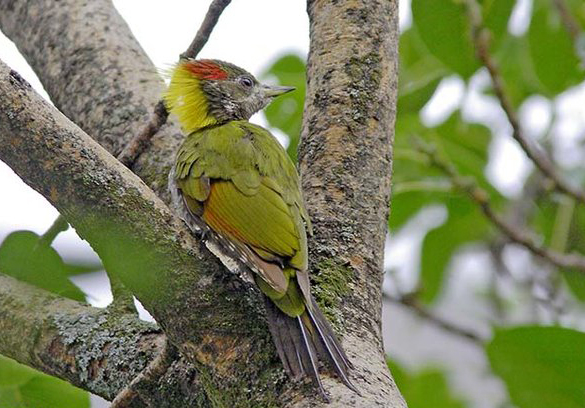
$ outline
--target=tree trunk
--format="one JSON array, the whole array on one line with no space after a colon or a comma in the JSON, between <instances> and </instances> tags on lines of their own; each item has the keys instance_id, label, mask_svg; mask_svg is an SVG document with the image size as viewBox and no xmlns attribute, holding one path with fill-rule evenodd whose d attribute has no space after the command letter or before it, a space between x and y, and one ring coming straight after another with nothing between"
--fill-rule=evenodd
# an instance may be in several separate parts
<instances>
[{"instance_id":1,"label":"tree trunk","mask_svg":"<svg viewBox=\"0 0 585 408\"><path fill-rule=\"evenodd\" d=\"M309 0L308 5L311 41L307 73L308 83L299 159L304 193L314 228L314 237L309 243L312 279L316 286L315 297L343 334L343 344L357 368L356 375L377 379L372 383L359 383L369 402L357 400L336 381L326 382L336 395L343 396L343 406L405 406L386 366L381 333L381 288L383 277L383 258L390 196L391 156L396 111L398 55L398 2L385 0L341 1Z\"/></svg>"},{"instance_id":2,"label":"tree trunk","mask_svg":"<svg viewBox=\"0 0 585 408\"><path fill-rule=\"evenodd\" d=\"M149 310L187 361L182 369L171 370L173 375L195 377L196 390L205 390L201 397L168 398L156 406L184 406L187 399L192 406L277 406L312 407L324 405L312 388L290 383L283 374L268 335L258 294L226 271L205 247L194 243L185 230L147 190L87 138L61 119L34 124L35 108L26 110L23 120L21 106L35 100L32 91L14 85L14 76L3 68L5 100L0 113L0 123L10 120L16 122L0 128L0 139L14 141L16 132L26 143L3 150L2 158L27 182L47 197L90 242ZM357 396L332 377L324 380L333 401L328 407L405 407L385 365L380 326L382 261L388 207L397 73L397 1L308 1L311 24L311 49L308 68L308 91L300 155L303 189L316 232L310 244L312 274L316 297L342 337L343 343L356 367L352 377L364 396ZM145 122L162 93L163 85L154 67L108 0L81 2L39 0L32 3L0 0L0 28L12 39L38 75L56 106L111 153L116 155ZM170 122L157 133L151 147L142 155L132 170L167 204L166 177L181 137L178 127ZM112 241L107 229L95 228L88 220L107 216L125 232ZM48 365L19 360L97 392ZM127 248L149 255L142 265L127 265ZM111 399L121 384L103 384L101 395ZM41 160L56 160L64 166L43 173ZM75 145L58 144L59 126L69 130L64 133ZM67 162L66 150L80 151L76 164ZM23 158L33 158L36 153L35 172L22 163ZM59 116L49 108L41 107L44 118ZM175 387L177 392L193 393L185 387ZM0 291L0 308L8 295ZM47 125L55 132L46 138ZM175 378L175 384L185 383L185 378ZM71 178L62 178L66 168ZM120 247L120 240L132 243Z\"/></svg>"}]
</instances>

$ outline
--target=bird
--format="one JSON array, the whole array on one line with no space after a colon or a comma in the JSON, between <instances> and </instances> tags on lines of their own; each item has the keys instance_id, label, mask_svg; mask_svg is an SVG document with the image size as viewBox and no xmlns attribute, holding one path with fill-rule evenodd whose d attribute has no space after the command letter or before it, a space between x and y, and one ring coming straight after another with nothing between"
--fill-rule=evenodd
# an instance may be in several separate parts
<instances>
[{"instance_id":1,"label":"bird","mask_svg":"<svg viewBox=\"0 0 585 408\"><path fill-rule=\"evenodd\" d=\"M329 401L319 374L319 361L327 362L347 387L360 394L348 376L353 366L330 325L311 293L308 269L307 233L312 234L311 222L305 206L295 165L277 140L268 130L250 122L251 116L265 107L277 96L293 91L293 87L264 85L247 71L233 64L215 59L182 59L169 71L170 83L163 97L167 110L176 116L186 136L179 149L169 176L169 187L179 206L181 215L191 229L205 237L213 236L224 251L236 257L251 273L253 280L265 298L268 326L278 355L285 369L294 380L309 376L324 399Z\"/></svg>"}]
</instances>

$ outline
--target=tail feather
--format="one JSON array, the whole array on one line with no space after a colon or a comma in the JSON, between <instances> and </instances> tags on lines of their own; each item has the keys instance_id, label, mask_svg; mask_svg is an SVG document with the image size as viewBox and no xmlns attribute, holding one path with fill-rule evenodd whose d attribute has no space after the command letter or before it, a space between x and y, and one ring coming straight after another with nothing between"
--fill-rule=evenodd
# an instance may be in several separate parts
<instances>
[{"instance_id":1,"label":"tail feather","mask_svg":"<svg viewBox=\"0 0 585 408\"><path fill-rule=\"evenodd\" d=\"M266 307L269 326L277 352L286 370L293 378L297 379L305 375L311 377L325 400L330 401L324 390L319 376L318 365L318 357L327 362L348 388L359 394L358 390L349 379L349 370L353 367L335 335L329 323L312 298L304 313L296 318L290 317L278 309L270 299L266 298Z\"/></svg>"},{"instance_id":2,"label":"tail feather","mask_svg":"<svg viewBox=\"0 0 585 408\"><path fill-rule=\"evenodd\" d=\"M317 384L320 392L326 401L329 402L329 399L323 387L321 382L317 365L318 361L316 353L316 349L313 337L309 337L307 334L307 329L305 325L300 316L298 316L297 319L300 330L304 341L306 354L308 354L308 360L310 360L305 362L311 365L307 368L309 368L309 374Z\"/></svg>"},{"instance_id":3,"label":"tail feather","mask_svg":"<svg viewBox=\"0 0 585 408\"><path fill-rule=\"evenodd\" d=\"M354 367L353 366L342 347L335 335L333 330L327 318L325 317L312 296L310 300L311 304L308 308L309 314L315 325L319 331L321 337L325 343L332 358L340 363L345 374Z\"/></svg>"},{"instance_id":4,"label":"tail feather","mask_svg":"<svg viewBox=\"0 0 585 408\"><path fill-rule=\"evenodd\" d=\"M302 340L300 331L296 328L296 324L292 325L290 321L292 319L280 311L268 297L265 297L265 302L270 331L279 357L285 369L294 379L298 379L306 374L302 363L303 359L301 353L303 340Z\"/></svg>"},{"instance_id":5,"label":"tail feather","mask_svg":"<svg viewBox=\"0 0 585 408\"><path fill-rule=\"evenodd\" d=\"M361 395L358 390L349 379L348 375L349 369L353 368L353 367L335 336L328 322L322 314L322 312L314 304L315 308L308 308L308 314L312 322L319 332L319 340L324 345L327 350L326 356L338 375L347 387L358 394Z\"/></svg>"}]
</instances>

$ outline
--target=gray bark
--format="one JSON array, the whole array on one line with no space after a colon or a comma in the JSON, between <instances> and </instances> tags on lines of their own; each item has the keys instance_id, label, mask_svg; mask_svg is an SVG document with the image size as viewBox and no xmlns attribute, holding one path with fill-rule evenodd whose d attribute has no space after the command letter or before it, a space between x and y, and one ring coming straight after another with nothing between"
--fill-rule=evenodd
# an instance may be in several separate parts
<instances>
[{"instance_id":1,"label":"gray bark","mask_svg":"<svg viewBox=\"0 0 585 408\"><path fill-rule=\"evenodd\" d=\"M0 93L15 97L0 101L0 144L25 143L21 148L3 149L0 157L56 206L120 276L157 320L171 340L199 370L197 377L207 394L192 406L319 406L323 403L310 387L288 383L277 361L262 316L256 292L228 273L207 250L193 240L182 224L172 217L167 208L137 179L75 127L42 104L26 86L17 84L6 68L0 72ZM311 24L311 54L309 58L309 83L301 156L302 181L316 233L310 245L316 297L341 332L344 345L357 367L354 378L364 397L351 393L334 378L324 379L334 401L328 407L365 406L405 406L384 364L380 327L381 264L389 195L391 139L394 115L396 82L397 15L396 2L339 2L309 1ZM52 1L18 2L0 0L0 28L13 40L39 76L56 106L110 152L116 155L145 122L164 87L153 66L109 1L61 1L58 8ZM171 122L157 134L152 147L143 154L132 170L166 202L166 176L182 135ZM144 255L141 263L128 262L127 252Z\"/></svg>"},{"instance_id":2,"label":"gray bark","mask_svg":"<svg viewBox=\"0 0 585 408\"><path fill-rule=\"evenodd\" d=\"M344 345L357 367L356 374L365 378L375 376L377 382L361 384L369 402L355 400L337 384L328 383L337 395L344 395L344 406L405 406L386 366L381 336L381 288L383 277L383 256L390 198L391 156L396 111L398 59L398 2L385 0L335 1L310 0L307 5L310 22L311 47L308 59L307 92L299 157L303 188L316 235L309 243L312 280L321 284L316 290L316 297L344 329Z\"/></svg>"},{"instance_id":3,"label":"gray bark","mask_svg":"<svg viewBox=\"0 0 585 408\"><path fill-rule=\"evenodd\" d=\"M66 380L79 387L108 399L113 399L120 390L144 369L162 347L164 336L159 328L152 324L141 321L131 315L114 315L107 309L97 309L56 295L0 274L0 333L0 353L29 366ZM175 362L164 376L141 387L141 398L153 406L164 407L170 406L165 401L170 395L176 404L187 406L193 401L204 397L190 364L182 359Z\"/></svg>"},{"instance_id":4,"label":"gray bark","mask_svg":"<svg viewBox=\"0 0 585 408\"><path fill-rule=\"evenodd\" d=\"M80 129L38 96L18 74L0 62L0 158L33 188L46 197L93 247L102 259L106 268L120 277L161 325L170 339L192 363L198 363L199 377L204 379L206 392L219 392L215 398L226 404L230 401L254 403L254 399L244 394L226 394L233 387L240 390L244 383L253 391L255 386L266 387L265 381L281 383L282 371L272 365L275 355L263 320L259 314L261 301L254 289L247 290L244 284L224 269L220 262L195 240L182 222L172 215L167 206L135 175L120 163ZM274 394L258 392L255 396L262 403L268 398L275 398Z\"/></svg>"}]
</instances>

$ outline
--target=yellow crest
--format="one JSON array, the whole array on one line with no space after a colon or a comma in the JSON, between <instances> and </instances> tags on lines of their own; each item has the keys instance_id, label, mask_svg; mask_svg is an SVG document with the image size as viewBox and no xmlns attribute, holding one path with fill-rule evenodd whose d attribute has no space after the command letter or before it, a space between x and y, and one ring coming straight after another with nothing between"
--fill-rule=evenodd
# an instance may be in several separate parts
<instances>
[{"instance_id":1,"label":"yellow crest","mask_svg":"<svg viewBox=\"0 0 585 408\"><path fill-rule=\"evenodd\" d=\"M204 61L187 60L178 62L170 71L170 84L163 96L168 110L177 116L184 132L189 134L198 129L217 123L216 119L208 113L208 103L205 95L201 88L200 78L203 79L199 74L198 67L208 62Z\"/></svg>"}]
</instances>

